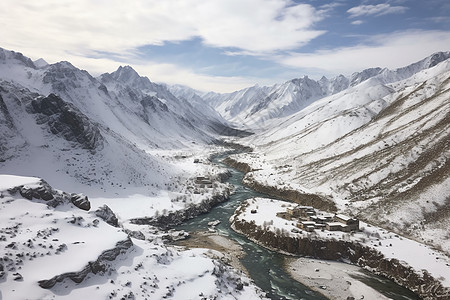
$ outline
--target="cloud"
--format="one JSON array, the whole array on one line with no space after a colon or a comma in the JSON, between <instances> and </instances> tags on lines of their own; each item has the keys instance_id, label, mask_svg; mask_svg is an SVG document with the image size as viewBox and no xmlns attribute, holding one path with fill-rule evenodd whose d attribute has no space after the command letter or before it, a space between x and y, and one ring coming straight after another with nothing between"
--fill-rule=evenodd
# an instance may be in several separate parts
<instances>
[{"instance_id":1,"label":"cloud","mask_svg":"<svg viewBox=\"0 0 450 300\"><path fill-rule=\"evenodd\" d=\"M223 48L223 54L268 55L278 52L295 49L308 43L326 31L314 30L314 25L324 18L322 12L307 4L297 4L290 0L216 0L212 1L196 0L143 0L41 0L37 1L19 0L1 0L0 5L0 25L1 47L21 52L34 59L42 57L49 62L68 60L80 67L95 73L109 72L121 64L129 64L138 63L144 75L149 73L151 80L189 84L201 89L228 90L232 87L241 87L251 81L242 77L219 77L203 75L187 69L179 68L173 65L140 60L145 55L138 50L147 45L163 45L168 42L177 42L199 39L207 46ZM204 83L203 88L199 86L202 79ZM186 77L193 81L187 82Z\"/></svg>"},{"instance_id":2,"label":"cloud","mask_svg":"<svg viewBox=\"0 0 450 300\"><path fill-rule=\"evenodd\" d=\"M168 41L175 42L200 37L206 45L217 47L231 47L254 53L269 52L292 49L303 45L325 32L312 29L313 25L322 19L320 12L310 5L304 4L295 4L289 0L218 0L214 1L192 0L177 1L169 0L127 0L69 0L65 1L51 0L30 1L18 0L3 0L0 6L0 19L3 26L0 30L2 41L24 46L43 42L49 46L78 52L82 55L92 50L125 53L144 45L161 45Z\"/></svg>"},{"instance_id":3,"label":"cloud","mask_svg":"<svg viewBox=\"0 0 450 300\"><path fill-rule=\"evenodd\" d=\"M362 43L356 46L325 50L321 50L311 53L292 53L288 55L276 57L281 64L294 68L315 70L315 73L326 75L350 74L356 71L360 71L367 68L379 66L393 69L405 66L415 61L422 59L435 52L442 51L448 51L450 43L450 32L442 31L432 31L417 30L413 31L407 31L378 35L368 38Z\"/></svg>"},{"instance_id":4,"label":"cloud","mask_svg":"<svg viewBox=\"0 0 450 300\"><path fill-rule=\"evenodd\" d=\"M364 21L360 20L356 20L350 23L353 25L360 25L364 23Z\"/></svg>"},{"instance_id":5,"label":"cloud","mask_svg":"<svg viewBox=\"0 0 450 300\"><path fill-rule=\"evenodd\" d=\"M378 16L390 14L397 14L404 13L408 8L404 6L391 6L390 4L384 3L386 4L368 5L362 5L350 8L350 9L346 11L349 13L351 18L353 18L365 16Z\"/></svg>"}]
</instances>

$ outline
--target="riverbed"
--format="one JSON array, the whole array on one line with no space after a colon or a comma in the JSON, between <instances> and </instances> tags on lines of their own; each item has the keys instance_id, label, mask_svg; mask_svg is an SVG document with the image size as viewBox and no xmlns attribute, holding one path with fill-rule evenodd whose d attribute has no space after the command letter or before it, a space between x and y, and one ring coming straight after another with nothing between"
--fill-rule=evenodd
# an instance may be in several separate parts
<instances>
[{"instance_id":1,"label":"riverbed","mask_svg":"<svg viewBox=\"0 0 450 300\"><path fill-rule=\"evenodd\" d=\"M230 170L232 176L227 180L235 186L235 192L228 201L217 206L208 213L189 220L175 229L191 232L196 240L195 244L218 251L227 251L222 247L228 243L239 245L229 259L230 264L248 274L257 285L266 292L267 296L271 299L348 299L343 293L341 298L337 292L347 286L348 296L359 295L361 291L366 294L365 299L419 299L412 292L395 284L391 281L364 271L359 267L348 265L328 264L320 262L320 269L316 266L317 261L302 258L303 263L281 254L267 249L256 244L245 237L233 231L230 227L229 218L242 201L254 197L271 197L254 191L242 185L243 173L223 165ZM345 281L345 285L338 284L337 278L345 273L341 280ZM215 157L213 161L218 164L225 155ZM221 222L213 228L207 224L214 221ZM321 270L320 276L316 273L316 269ZM210 234L198 234L202 231ZM304 275L312 273L317 276ZM217 235L221 238L210 238ZM184 245L189 247L189 241Z\"/></svg>"}]
</instances>

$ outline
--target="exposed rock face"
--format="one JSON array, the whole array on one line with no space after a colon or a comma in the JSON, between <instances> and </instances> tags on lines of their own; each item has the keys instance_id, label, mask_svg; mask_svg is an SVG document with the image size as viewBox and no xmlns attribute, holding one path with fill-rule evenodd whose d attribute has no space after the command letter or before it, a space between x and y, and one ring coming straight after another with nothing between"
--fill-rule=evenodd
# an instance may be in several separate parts
<instances>
[{"instance_id":1,"label":"exposed rock face","mask_svg":"<svg viewBox=\"0 0 450 300\"><path fill-rule=\"evenodd\" d=\"M252 180L245 180L243 183L254 190L262 193L277 197L281 199L288 200L302 205L313 206L318 209L327 211L332 212L336 212L337 210L335 203L319 195L302 193L295 190L279 189L275 187L271 186L266 186L261 184L256 181ZM223 162L228 165L242 172L247 173L254 171L247 163L239 162L229 157L227 157Z\"/></svg>"},{"instance_id":2,"label":"exposed rock face","mask_svg":"<svg viewBox=\"0 0 450 300\"><path fill-rule=\"evenodd\" d=\"M17 187L18 190L21 196L29 200L32 200L33 198L48 201L54 199L53 192L54 192L50 185L45 181L43 180L42 179L39 185L35 187L21 186Z\"/></svg>"},{"instance_id":3,"label":"exposed rock face","mask_svg":"<svg viewBox=\"0 0 450 300\"><path fill-rule=\"evenodd\" d=\"M3 278L5 274L4 267L2 263L0 263L0 279L2 279Z\"/></svg>"},{"instance_id":4,"label":"exposed rock face","mask_svg":"<svg viewBox=\"0 0 450 300\"><path fill-rule=\"evenodd\" d=\"M119 227L118 219L114 213L107 205L103 205L103 206L96 210L95 212L96 216L97 216L102 219L107 223L115 227Z\"/></svg>"},{"instance_id":5,"label":"exposed rock face","mask_svg":"<svg viewBox=\"0 0 450 300\"><path fill-rule=\"evenodd\" d=\"M46 280L41 280L38 282L40 287L48 289L53 287L59 282L61 282L65 279L70 279L76 283L81 283L86 277L90 273L102 273L108 270L109 266L108 262L114 260L121 254L125 253L133 244L130 238L127 238L126 240L118 242L114 248L105 251L100 255L96 261L90 262L81 270L77 272L71 272L58 275L50 279Z\"/></svg>"},{"instance_id":6,"label":"exposed rock face","mask_svg":"<svg viewBox=\"0 0 450 300\"><path fill-rule=\"evenodd\" d=\"M278 235L274 232L266 230L251 223L233 220L232 224L232 228L237 231L246 235L251 239L268 248L282 251L297 255L329 260L341 260L348 261L362 267L369 267L373 272L391 279L400 285L409 289L424 299L450 299L450 289L445 287L435 278L425 271L418 273L414 271L411 267L394 259L385 258L382 253L372 248L354 242L334 240L326 240L310 238L303 238L291 237L284 235Z\"/></svg>"},{"instance_id":7,"label":"exposed rock face","mask_svg":"<svg viewBox=\"0 0 450 300\"><path fill-rule=\"evenodd\" d=\"M88 117L83 114L73 105L64 101L59 97L51 93L48 97L40 97L33 100L27 108L28 112L35 114L37 114L37 124L47 124L50 130L53 134L61 136L68 141L77 143L83 148L92 150L99 147L103 146L103 138L98 127L91 122Z\"/></svg>"},{"instance_id":8,"label":"exposed rock face","mask_svg":"<svg viewBox=\"0 0 450 300\"><path fill-rule=\"evenodd\" d=\"M239 162L229 157L228 157L223 160L223 163L227 164L227 165L232 167L244 173L246 173L254 171L248 164L241 162Z\"/></svg>"},{"instance_id":9,"label":"exposed rock face","mask_svg":"<svg viewBox=\"0 0 450 300\"><path fill-rule=\"evenodd\" d=\"M12 194L20 193L21 196L29 200L35 199L42 200L46 201L47 205L54 207L66 203L72 203L77 207L84 210L90 210L90 203L87 197L81 194L70 194L54 190L45 180L41 179L37 185L30 186L24 185L19 186L9 189L8 192Z\"/></svg>"},{"instance_id":10,"label":"exposed rock face","mask_svg":"<svg viewBox=\"0 0 450 300\"><path fill-rule=\"evenodd\" d=\"M157 226L163 229L167 229L173 226L181 224L185 220L190 219L198 215L209 212L213 207L225 201L229 198L229 191L227 191L222 195L217 195L203 201L197 205L190 206L184 210L177 211L168 213L167 215L160 215L155 217L149 218L139 218L131 219L130 222L134 224L141 225L152 225Z\"/></svg>"},{"instance_id":11,"label":"exposed rock face","mask_svg":"<svg viewBox=\"0 0 450 300\"><path fill-rule=\"evenodd\" d=\"M73 204L77 207L83 210L89 211L91 207L88 197L82 194L72 194L70 199Z\"/></svg>"}]
</instances>

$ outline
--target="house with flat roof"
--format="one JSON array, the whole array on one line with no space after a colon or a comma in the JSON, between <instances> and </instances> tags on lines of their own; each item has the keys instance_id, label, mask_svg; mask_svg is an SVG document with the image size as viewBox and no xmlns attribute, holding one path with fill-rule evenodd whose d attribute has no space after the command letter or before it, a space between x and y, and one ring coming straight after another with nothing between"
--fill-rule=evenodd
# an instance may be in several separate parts
<instances>
[{"instance_id":1,"label":"house with flat roof","mask_svg":"<svg viewBox=\"0 0 450 300\"><path fill-rule=\"evenodd\" d=\"M359 229L359 220L355 218L351 217L341 214L336 214L334 218L335 223L336 222L339 222L345 225L346 226L342 226L342 231L350 232L351 231L358 231Z\"/></svg>"}]
</instances>

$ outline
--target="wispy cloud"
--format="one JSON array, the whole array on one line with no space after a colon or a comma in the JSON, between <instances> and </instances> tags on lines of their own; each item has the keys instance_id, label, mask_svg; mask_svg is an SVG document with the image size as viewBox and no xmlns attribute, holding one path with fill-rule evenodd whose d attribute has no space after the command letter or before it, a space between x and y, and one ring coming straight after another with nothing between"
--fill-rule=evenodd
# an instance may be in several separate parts
<instances>
[{"instance_id":1,"label":"wispy cloud","mask_svg":"<svg viewBox=\"0 0 450 300\"><path fill-rule=\"evenodd\" d=\"M1 0L0 5L0 26L1 46L13 50L20 51L33 58L43 57L50 62L65 60L73 61L77 66L96 72L113 71L108 67L124 63L129 64L143 56L138 49L146 45L163 45L168 42L177 42L198 39L207 47L224 48L223 54L267 55L282 51L295 49L308 43L326 31L314 30L314 25L324 18L322 12L307 4L297 4L289 0L217 0L213 1L193 0L178 1L170 0L130 0L126 1L120 0L41 0L37 1L17 0ZM203 79L207 81L208 77L179 67L179 72L175 72L174 65L162 67L154 62L148 61L148 66L153 65L154 69L146 68L153 80L162 81L168 79L166 70L170 69L172 81L176 74L188 74L188 78ZM213 76L210 81L221 90L234 84L241 86L238 81L249 83L241 77L219 79L224 81L223 88L219 87L218 78Z\"/></svg>"},{"instance_id":2,"label":"wispy cloud","mask_svg":"<svg viewBox=\"0 0 450 300\"><path fill-rule=\"evenodd\" d=\"M352 21L351 24L356 25L360 25L364 23L364 21L360 20L354 20L356 21Z\"/></svg>"},{"instance_id":3,"label":"wispy cloud","mask_svg":"<svg viewBox=\"0 0 450 300\"><path fill-rule=\"evenodd\" d=\"M400 14L405 12L408 8L404 6L391 6L390 4L384 3L385 4L369 5L362 5L350 8L346 11L350 14L351 19L352 18L367 16L380 16L390 14Z\"/></svg>"},{"instance_id":4,"label":"wispy cloud","mask_svg":"<svg viewBox=\"0 0 450 300\"><path fill-rule=\"evenodd\" d=\"M180 1L138 0L111 0L107 1L73 0L62 1L50 0L31 1L5 0L0 5L0 18L3 25L0 30L3 42L14 40L16 44L31 45L38 43L46 43L49 47L65 49L85 53L91 50L104 51L127 52L144 45L161 45L168 41L180 41L200 37L206 45L217 47L232 47L253 53L268 52L291 49L298 47L321 35L323 31L315 30L311 27L322 18L320 14L313 6L305 4L294 4L288 0L219 0L213 1L191 0ZM17 36L23 37L18 41Z\"/></svg>"},{"instance_id":5,"label":"wispy cloud","mask_svg":"<svg viewBox=\"0 0 450 300\"><path fill-rule=\"evenodd\" d=\"M434 52L440 51L449 50L450 40L450 32L442 31L427 31L419 30L417 31L411 31L397 32L390 34L377 35L366 39L358 45L350 47L342 47L337 49L327 50L321 50L311 53L292 53L289 55L278 57L278 61L287 66L302 69L315 69L317 73L333 75L342 74L350 74L356 71L360 71L366 68L380 66L378 67L398 68L419 60L429 55Z\"/></svg>"}]
</instances>

